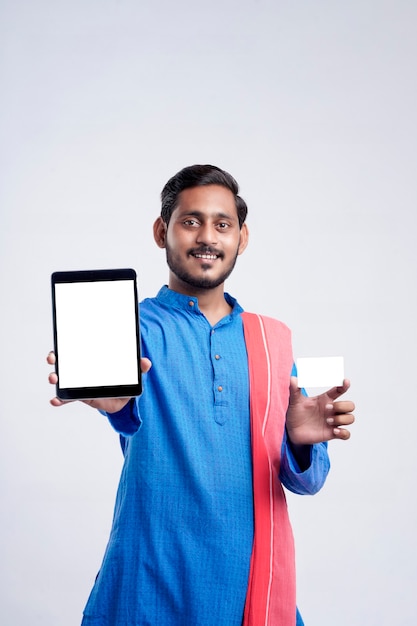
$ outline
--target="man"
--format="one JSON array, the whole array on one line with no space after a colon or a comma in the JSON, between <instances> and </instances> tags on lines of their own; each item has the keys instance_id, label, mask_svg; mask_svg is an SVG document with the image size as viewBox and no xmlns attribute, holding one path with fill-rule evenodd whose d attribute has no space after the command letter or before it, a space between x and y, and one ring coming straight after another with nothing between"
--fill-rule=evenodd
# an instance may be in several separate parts
<instances>
[{"instance_id":1,"label":"man","mask_svg":"<svg viewBox=\"0 0 417 626\"><path fill-rule=\"evenodd\" d=\"M224 284L247 245L246 204L239 195L236 180L215 166L198 165L185 168L169 180L162 191L162 213L153 226L156 244L166 251L170 282L155 297L140 304L143 354L144 391L140 398L87 401L92 406L106 412L110 422L119 434L125 459L117 495L113 524L104 560L84 612L83 626L234 626L249 625L292 626L303 623L295 605L294 560L291 535L281 483L298 494L316 493L325 481L329 467L326 441L348 438L354 404L349 401L334 401L349 388L349 382L315 398L306 398L298 388L296 378L291 378L292 360L288 329L277 321L245 314L235 299L224 292ZM49 375L50 382L56 384L56 374ZM56 397L51 402L56 406L63 404ZM49 354L48 363L54 363L54 354Z\"/></svg>"}]
</instances>

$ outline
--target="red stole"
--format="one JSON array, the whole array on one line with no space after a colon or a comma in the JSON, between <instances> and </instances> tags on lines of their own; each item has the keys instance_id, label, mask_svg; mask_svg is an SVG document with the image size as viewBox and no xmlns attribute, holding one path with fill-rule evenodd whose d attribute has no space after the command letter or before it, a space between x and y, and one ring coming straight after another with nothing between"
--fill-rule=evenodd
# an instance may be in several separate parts
<instances>
[{"instance_id":1,"label":"red stole","mask_svg":"<svg viewBox=\"0 0 417 626\"><path fill-rule=\"evenodd\" d=\"M288 405L290 377L293 361L290 330L282 323L271 318L243 312L244 333L248 356L250 388L251 437L253 470L254 514L254 538L243 626L295 626L296 620L295 576L295 561L293 535L289 520L285 495L278 476L280 467L281 447L285 424L285 418Z\"/></svg>"}]
</instances>

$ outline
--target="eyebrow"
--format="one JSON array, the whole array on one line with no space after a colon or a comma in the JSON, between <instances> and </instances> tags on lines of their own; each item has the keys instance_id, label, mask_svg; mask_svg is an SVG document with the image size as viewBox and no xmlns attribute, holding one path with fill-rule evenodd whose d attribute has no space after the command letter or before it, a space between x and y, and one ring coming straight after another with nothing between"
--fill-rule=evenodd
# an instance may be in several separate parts
<instances>
[{"instance_id":1,"label":"eyebrow","mask_svg":"<svg viewBox=\"0 0 417 626\"><path fill-rule=\"evenodd\" d=\"M199 218L203 218L207 217L207 213L202 211L196 210L181 210L179 216L190 216ZM221 211L219 211L209 215L212 217L226 219L231 220L235 219L238 220L238 217Z\"/></svg>"}]
</instances>

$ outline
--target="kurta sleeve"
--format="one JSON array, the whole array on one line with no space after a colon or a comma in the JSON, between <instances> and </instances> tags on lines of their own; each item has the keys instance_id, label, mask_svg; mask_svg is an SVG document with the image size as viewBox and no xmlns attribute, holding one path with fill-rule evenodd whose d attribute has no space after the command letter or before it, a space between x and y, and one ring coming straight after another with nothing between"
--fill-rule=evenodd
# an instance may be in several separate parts
<instances>
[{"instance_id":1,"label":"kurta sleeve","mask_svg":"<svg viewBox=\"0 0 417 626\"><path fill-rule=\"evenodd\" d=\"M301 471L299 467L289 444L286 433L284 432L281 455L280 480L287 489L294 493L302 495L313 495L319 491L325 483L330 467L330 462L327 447L327 443L324 442L311 446L311 461L309 466L305 471Z\"/></svg>"},{"instance_id":2,"label":"kurta sleeve","mask_svg":"<svg viewBox=\"0 0 417 626\"><path fill-rule=\"evenodd\" d=\"M131 398L129 402L119 411L114 413L108 413L103 411L99 411L107 417L110 423L118 434L128 437L134 435L139 429L142 422L139 413L136 398Z\"/></svg>"}]
</instances>

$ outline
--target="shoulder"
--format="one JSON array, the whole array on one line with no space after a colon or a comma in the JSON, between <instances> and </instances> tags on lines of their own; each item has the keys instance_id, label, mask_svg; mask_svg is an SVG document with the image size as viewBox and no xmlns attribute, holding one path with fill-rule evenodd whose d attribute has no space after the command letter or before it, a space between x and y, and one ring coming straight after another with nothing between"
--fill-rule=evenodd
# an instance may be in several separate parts
<instances>
[{"instance_id":1,"label":"shoulder","mask_svg":"<svg viewBox=\"0 0 417 626\"><path fill-rule=\"evenodd\" d=\"M291 334L290 328L283 322L275 318L261 314L250 312L242 312L242 318L245 325L249 325L250 324L259 326L269 330L269 329L282 332L287 334Z\"/></svg>"},{"instance_id":2,"label":"shoulder","mask_svg":"<svg viewBox=\"0 0 417 626\"><path fill-rule=\"evenodd\" d=\"M171 316L171 312L168 307L164 307L156 296L151 298L146 298L139 303L139 313L141 329L143 331L150 327L157 327L169 323L169 319Z\"/></svg>"}]
</instances>

